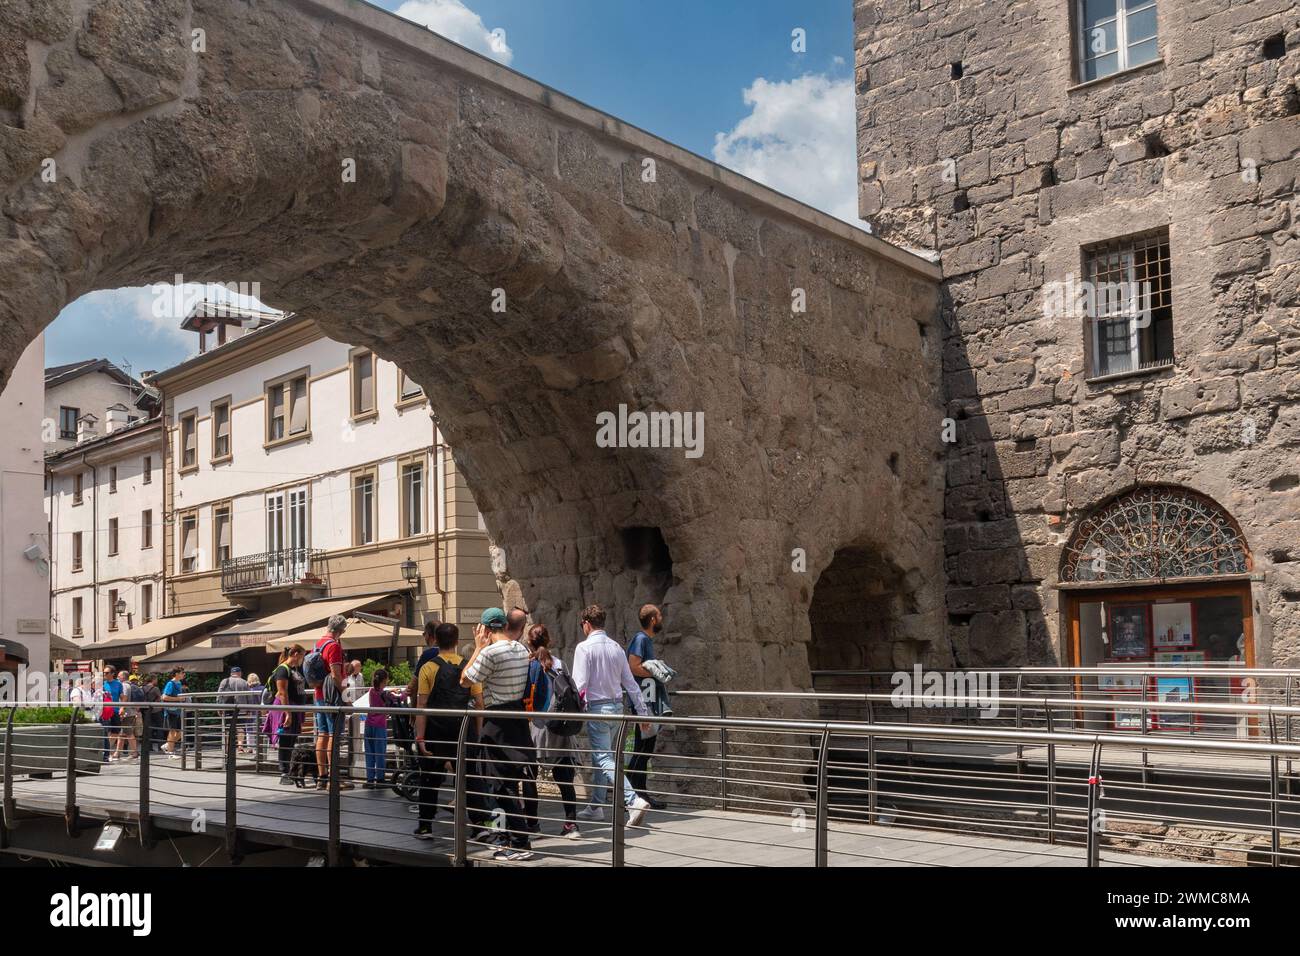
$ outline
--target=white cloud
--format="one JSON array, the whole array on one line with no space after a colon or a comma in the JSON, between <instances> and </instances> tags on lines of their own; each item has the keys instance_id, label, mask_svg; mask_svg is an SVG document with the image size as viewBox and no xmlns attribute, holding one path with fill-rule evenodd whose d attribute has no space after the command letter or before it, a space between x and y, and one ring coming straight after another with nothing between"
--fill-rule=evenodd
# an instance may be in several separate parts
<instances>
[{"instance_id":1,"label":"white cloud","mask_svg":"<svg viewBox=\"0 0 1300 956\"><path fill-rule=\"evenodd\" d=\"M468 8L459 0L406 0L395 10L396 14L420 24L454 42L508 65L513 60L513 52L506 41L505 32L502 28L488 29L479 15Z\"/></svg>"},{"instance_id":2,"label":"white cloud","mask_svg":"<svg viewBox=\"0 0 1300 956\"><path fill-rule=\"evenodd\" d=\"M751 111L729 132L716 134L713 157L719 163L834 216L861 227L857 212L857 165L855 103L851 78L835 79L823 74L808 74L792 80L773 82L758 77L744 92L744 101Z\"/></svg>"}]
</instances>

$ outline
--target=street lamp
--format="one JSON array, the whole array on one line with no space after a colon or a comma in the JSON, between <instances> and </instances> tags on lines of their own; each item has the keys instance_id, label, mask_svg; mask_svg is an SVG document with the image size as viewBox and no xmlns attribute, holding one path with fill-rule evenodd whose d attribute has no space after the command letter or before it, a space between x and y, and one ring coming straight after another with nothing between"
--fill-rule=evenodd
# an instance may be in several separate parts
<instances>
[{"instance_id":1,"label":"street lamp","mask_svg":"<svg viewBox=\"0 0 1300 956\"><path fill-rule=\"evenodd\" d=\"M125 616L127 609L127 605L124 599L119 598L115 606L115 610L118 616Z\"/></svg>"},{"instance_id":2,"label":"street lamp","mask_svg":"<svg viewBox=\"0 0 1300 956\"><path fill-rule=\"evenodd\" d=\"M419 578L419 568L417 563L409 557L400 565L402 575L405 581L411 584L418 584Z\"/></svg>"}]
</instances>

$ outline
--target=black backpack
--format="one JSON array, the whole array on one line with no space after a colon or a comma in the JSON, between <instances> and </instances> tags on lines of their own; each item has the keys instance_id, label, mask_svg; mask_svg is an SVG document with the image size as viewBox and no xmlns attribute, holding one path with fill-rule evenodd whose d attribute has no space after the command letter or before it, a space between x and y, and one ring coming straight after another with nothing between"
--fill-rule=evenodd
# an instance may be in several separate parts
<instances>
[{"instance_id":1,"label":"black backpack","mask_svg":"<svg viewBox=\"0 0 1300 956\"><path fill-rule=\"evenodd\" d=\"M432 709L465 710L468 706L471 695L470 689L460 684L464 663L453 663L440 655L437 660L438 666L429 697L427 706ZM442 721L448 718L434 718Z\"/></svg>"},{"instance_id":2,"label":"black backpack","mask_svg":"<svg viewBox=\"0 0 1300 956\"><path fill-rule=\"evenodd\" d=\"M551 712L563 714L580 714L585 710L572 679L568 673L559 669L550 674L552 702ZM546 729L557 736L568 737L576 735L582 728L582 721L573 719L552 719L546 723Z\"/></svg>"}]
</instances>

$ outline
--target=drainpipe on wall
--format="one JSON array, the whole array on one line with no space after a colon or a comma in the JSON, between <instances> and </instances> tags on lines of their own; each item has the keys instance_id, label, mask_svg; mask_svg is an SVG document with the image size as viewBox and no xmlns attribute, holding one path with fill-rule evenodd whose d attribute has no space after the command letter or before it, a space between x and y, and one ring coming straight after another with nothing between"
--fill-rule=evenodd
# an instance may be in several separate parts
<instances>
[{"instance_id":1,"label":"drainpipe on wall","mask_svg":"<svg viewBox=\"0 0 1300 956\"><path fill-rule=\"evenodd\" d=\"M446 622L448 594L443 582L440 555L443 537L440 527L445 508L446 481L444 471L444 450L447 446L438 442L435 446L435 484L433 530L434 528L434 578L435 588L441 599L440 616L441 622Z\"/></svg>"},{"instance_id":2,"label":"drainpipe on wall","mask_svg":"<svg viewBox=\"0 0 1300 956\"><path fill-rule=\"evenodd\" d=\"M91 643L99 643L100 637L98 628L99 618L98 538L98 492L97 467L88 465L86 453L82 452L81 461L83 468L89 466L92 473L91 489L92 493L92 534L91 538L92 558L92 592L94 637Z\"/></svg>"}]
</instances>

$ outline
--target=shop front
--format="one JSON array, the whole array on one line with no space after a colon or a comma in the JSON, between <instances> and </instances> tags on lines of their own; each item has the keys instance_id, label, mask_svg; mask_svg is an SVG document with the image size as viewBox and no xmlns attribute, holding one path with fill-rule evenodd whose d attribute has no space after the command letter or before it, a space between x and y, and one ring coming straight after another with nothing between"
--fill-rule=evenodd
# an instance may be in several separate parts
<instances>
[{"instance_id":1,"label":"shop front","mask_svg":"<svg viewBox=\"0 0 1300 956\"><path fill-rule=\"evenodd\" d=\"M1256 682L1246 675L1197 676L1195 668L1250 668L1256 665L1251 590L1251 558L1239 526L1217 503L1195 492L1174 486L1141 486L1114 498L1080 522L1065 551L1060 577L1067 628L1067 658L1073 667L1116 667L1117 675L1083 679L1080 691L1122 701L1129 695L1165 702L1252 702ZM1152 730L1248 735L1252 725L1233 716L1167 712L1152 717ZM1115 730L1142 730L1141 712L1116 707L1106 722ZM1126 665L1170 666L1169 672L1142 677L1120 673Z\"/></svg>"}]
</instances>

